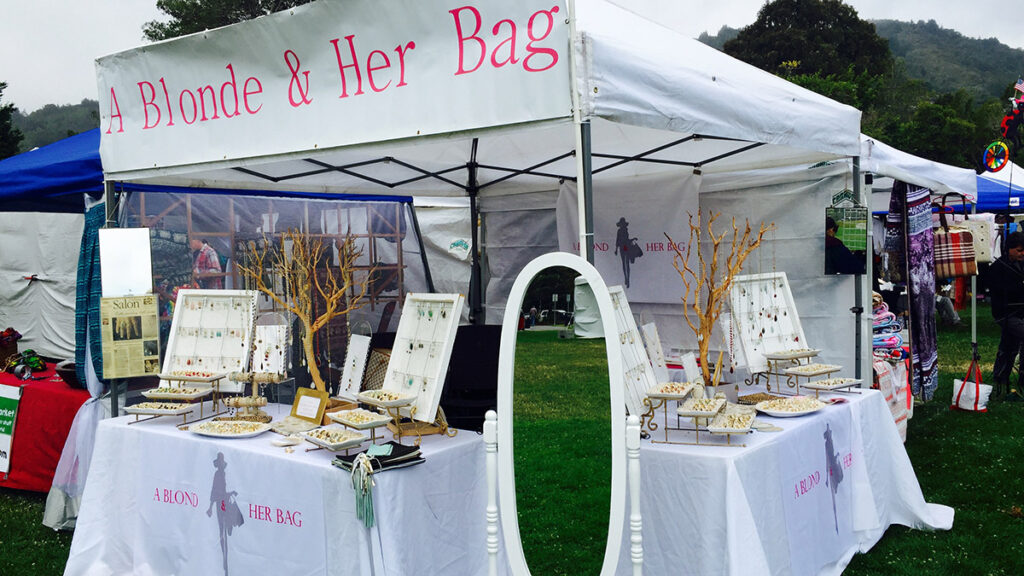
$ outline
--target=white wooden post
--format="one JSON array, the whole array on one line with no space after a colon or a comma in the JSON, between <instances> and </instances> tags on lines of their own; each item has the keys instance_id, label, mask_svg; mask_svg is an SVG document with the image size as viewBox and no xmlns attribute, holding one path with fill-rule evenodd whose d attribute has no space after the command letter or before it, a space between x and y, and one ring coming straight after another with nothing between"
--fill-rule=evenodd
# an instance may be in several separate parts
<instances>
[{"instance_id":1,"label":"white wooden post","mask_svg":"<svg viewBox=\"0 0 1024 576\"><path fill-rule=\"evenodd\" d=\"M486 453L487 503L486 513L487 531L486 543L489 562L488 576L497 576L498 530L497 481L497 414L492 409L486 412L483 431Z\"/></svg>"},{"instance_id":2,"label":"white wooden post","mask_svg":"<svg viewBox=\"0 0 1024 576\"><path fill-rule=\"evenodd\" d=\"M640 463L639 459L640 447L640 421L637 415L630 415L627 420L626 432L627 471L630 499L630 551L634 576L641 576L643 560L642 533L642 519L640 507L640 495L641 491L640 480Z\"/></svg>"}]
</instances>

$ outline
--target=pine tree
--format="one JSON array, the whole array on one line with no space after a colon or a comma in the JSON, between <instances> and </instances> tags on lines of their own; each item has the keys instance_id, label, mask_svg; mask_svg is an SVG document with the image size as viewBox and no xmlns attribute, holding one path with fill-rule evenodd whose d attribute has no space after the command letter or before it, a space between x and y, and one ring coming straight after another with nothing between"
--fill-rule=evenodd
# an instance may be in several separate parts
<instances>
[{"instance_id":1,"label":"pine tree","mask_svg":"<svg viewBox=\"0 0 1024 576\"><path fill-rule=\"evenodd\" d=\"M21 132L13 126L12 120L17 108L11 103L3 104L3 92L7 87L6 83L0 81L0 160L15 155L19 152L19 146L23 136Z\"/></svg>"}]
</instances>

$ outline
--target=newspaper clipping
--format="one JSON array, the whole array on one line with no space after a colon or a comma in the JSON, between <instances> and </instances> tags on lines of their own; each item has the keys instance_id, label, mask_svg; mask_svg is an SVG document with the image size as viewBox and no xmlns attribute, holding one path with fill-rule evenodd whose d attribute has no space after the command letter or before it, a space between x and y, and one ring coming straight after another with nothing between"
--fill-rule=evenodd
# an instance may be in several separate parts
<instances>
[{"instance_id":1,"label":"newspaper clipping","mask_svg":"<svg viewBox=\"0 0 1024 576\"><path fill-rule=\"evenodd\" d=\"M104 378L125 378L159 374L159 361L159 323L157 298L154 294L141 296L108 298L101 298L101 323Z\"/></svg>"}]
</instances>

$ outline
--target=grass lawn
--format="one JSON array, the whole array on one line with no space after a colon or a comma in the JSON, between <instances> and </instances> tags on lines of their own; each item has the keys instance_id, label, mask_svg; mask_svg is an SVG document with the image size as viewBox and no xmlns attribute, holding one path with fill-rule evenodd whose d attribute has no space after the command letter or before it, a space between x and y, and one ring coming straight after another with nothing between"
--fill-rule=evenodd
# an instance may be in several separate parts
<instances>
[{"instance_id":1,"label":"grass lawn","mask_svg":"<svg viewBox=\"0 0 1024 576\"><path fill-rule=\"evenodd\" d=\"M933 402L916 405L906 444L926 500L952 506L956 511L953 531L930 533L893 526L870 552L855 556L846 575L1024 575L1024 450L1018 437L1024 417L1024 403L992 402L986 415L949 411L953 378L962 378L970 359L970 325L939 329L940 386ZM517 350L515 413L517 492L524 548L533 573L547 576L597 574L601 565L608 510L609 442L607 374L603 340L558 340L556 331L522 332ZM56 533L40 525L45 496L0 489L0 574L60 575L70 547L70 533ZM985 381L989 382L999 332L985 306L979 307L979 344Z\"/></svg>"}]
</instances>

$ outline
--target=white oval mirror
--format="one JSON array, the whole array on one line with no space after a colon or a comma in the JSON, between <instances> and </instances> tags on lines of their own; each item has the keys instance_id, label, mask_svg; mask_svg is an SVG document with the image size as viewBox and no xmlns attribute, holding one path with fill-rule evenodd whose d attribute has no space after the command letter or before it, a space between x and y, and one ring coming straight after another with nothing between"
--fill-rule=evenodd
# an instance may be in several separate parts
<instances>
[{"instance_id":1,"label":"white oval mirror","mask_svg":"<svg viewBox=\"0 0 1024 576\"><path fill-rule=\"evenodd\" d=\"M617 334L613 304L605 283L595 268L580 257L567 253L557 252L540 256L526 265L515 281L506 305L501 336L498 370L498 491L500 518L506 552L512 572L517 576L530 575L522 545L517 509L513 441L513 399L515 358L520 311L527 288L537 274L548 268L563 267L573 269L584 278L593 290L600 314L605 334ZM605 352L608 363L611 424L611 483L607 537L601 575L612 576L616 571L621 550L626 501L626 421L622 364L620 344L617 338L605 338Z\"/></svg>"}]
</instances>

